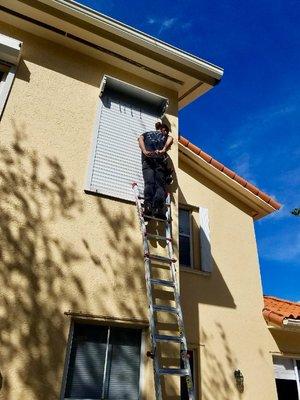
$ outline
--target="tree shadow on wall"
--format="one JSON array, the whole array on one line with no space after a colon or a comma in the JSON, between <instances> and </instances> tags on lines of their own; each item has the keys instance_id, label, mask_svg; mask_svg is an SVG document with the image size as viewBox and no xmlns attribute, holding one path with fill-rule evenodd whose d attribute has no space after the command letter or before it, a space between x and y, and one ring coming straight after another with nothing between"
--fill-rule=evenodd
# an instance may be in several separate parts
<instances>
[{"instance_id":1,"label":"tree shadow on wall","mask_svg":"<svg viewBox=\"0 0 300 400\"><path fill-rule=\"evenodd\" d=\"M27 398L40 399L47 393L47 400L57 399L57 384L60 380L65 348L65 337L64 333L65 317L60 307L74 309L78 308L78 297L85 298L84 290L79 280L71 271L71 267L79 262L83 256L75 251L71 243L55 235L51 227L58 221L70 220L83 210L74 185L67 182L62 168L55 158L41 158L26 145L24 129L15 128L14 139L8 147L0 146L0 184L1 188L0 209L0 237L1 269L0 280L1 290L0 315L1 328L0 332L1 362L0 366L3 383L1 394L6 399L12 399L12 389L18 386L18 379L28 390ZM69 285L77 289L70 294L68 290ZM9 369L15 372L8 375Z\"/></svg>"},{"instance_id":2,"label":"tree shadow on wall","mask_svg":"<svg viewBox=\"0 0 300 400\"><path fill-rule=\"evenodd\" d=\"M201 374L201 388L204 393L206 393L206 399L223 400L230 400L237 397L242 398L242 394L237 389L234 378L234 371L238 366L238 362L233 350L230 346L225 332L223 326L217 322L215 324L216 328L213 333L207 333L202 327L201 332L202 341L205 342L204 350L206 362L205 367ZM224 350L224 354L223 357L218 356L214 348L215 336L217 336L217 341L221 343ZM232 371L232 379L229 378L228 371ZM201 367L203 365L200 360Z\"/></svg>"}]
</instances>

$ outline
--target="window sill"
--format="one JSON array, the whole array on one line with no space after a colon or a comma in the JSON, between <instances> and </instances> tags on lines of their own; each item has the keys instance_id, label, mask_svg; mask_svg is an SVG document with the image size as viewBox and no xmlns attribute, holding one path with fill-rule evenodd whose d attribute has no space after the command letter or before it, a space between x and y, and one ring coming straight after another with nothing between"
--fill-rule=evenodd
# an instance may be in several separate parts
<instances>
[{"instance_id":1,"label":"window sill","mask_svg":"<svg viewBox=\"0 0 300 400\"><path fill-rule=\"evenodd\" d=\"M209 272L198 270L192 268L180 266L179 269L180 272L185 272L194 274L203 276L207 276L207 277L211 276L211 272Z\"/></svg>"}]
</instances>

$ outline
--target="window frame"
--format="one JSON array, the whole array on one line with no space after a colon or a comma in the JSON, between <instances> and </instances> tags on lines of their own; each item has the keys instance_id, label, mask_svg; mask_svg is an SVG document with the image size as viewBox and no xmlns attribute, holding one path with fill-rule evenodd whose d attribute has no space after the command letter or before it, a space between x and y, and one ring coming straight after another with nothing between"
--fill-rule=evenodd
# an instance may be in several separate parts
<instances>
[{"instance_id":1,"label":"window frame","mask_svg":"<svg viewBox=\"0 0 300 400\"><path fill-rule=\"evenodd\" d=\"M188 352L192 352L193 356L193 367L192 376L193 384L194 388L195 398L196 399L198 395L198 354L198 348L195 346L188 346ZM181 386L181 381L180 384Z\"/></svg>"},{"instance_id":2,"label":"window frame","mask_svg":"<svg viewBox=\"0 0 300 400\"><path fill-rule=\"evenodd\" d=\"M299 400L300 400L300 375L299 371L300 367L300 357L298 358L292 357L294 356L282 355L273 355L273 368L276 364L275 357L278 359L287 359L292 360L294 369L296 385L297 385L298 395ZM280 380L280 378L276 378L275 373L275 369L274 372L274 376L275 384L277 379ZM297 366L297 362L299 363L299 367Z\"/></svg>"},{"instance_id":3,"label":"window frame","mask_svg":"<svg viewBox=\"0 0 300 400\"><path fill-rule=\"evenodd\" d=\"M74 330L75 324L83 324L96 325L104 327L125 328L125 327L133 329L140 330L141 332L140 360L140 364L139 389L139 398L143 398L144 386L145 378L145 351L146 331L144 327L130 324L111 324L103 322L95 323L95 321L87 320L81 320L72 318L70 322L70 326L69 330L68 339L66 345L65 361L62 379L60 395L59 400L78 400L65 397L67 379L70 363L70 358L74 335ZM88 398L84 400L89 400Z\"/></svg>"},{"instance_id":4,"label":"window frame","mask_svg":"<svg viewBox=\"0 0 300 400\"><path fill-rule=\"evenodd\" d=\"M179 225L179 216L180 210L187 211L189 214L189 235L180 233L180 230L178 230L179 238L179 244L180 242L180 236L187 237L189 238L190 248L190 266L182 264L179 264L180 267L189 270L195 270L194 249L194 239L192 219L192 212L194 211L191 206L185 205L181 205L180 203L178 210L178 227ZM180 247L179 249L179 261L180 259Z\"/></svg>"},{"instance_id":5,"label":"window frame","mask_svg":"<svg viewBox=\"0 0 300 400\"><path fill-rule=\"evenodd\" d=\"M0 82L0 119L2 118L3 112L9 96L13 82L15 78L17 66L8 63L0 59L0 71L4 72L4 74Z\"/></svg>"}]
</instances>

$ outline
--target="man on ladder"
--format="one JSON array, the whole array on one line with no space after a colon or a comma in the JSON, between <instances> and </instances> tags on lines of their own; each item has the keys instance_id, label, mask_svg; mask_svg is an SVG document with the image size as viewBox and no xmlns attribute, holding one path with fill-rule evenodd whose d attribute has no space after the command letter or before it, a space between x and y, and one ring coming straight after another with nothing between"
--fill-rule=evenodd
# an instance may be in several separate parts
<instances>
[{"instance_id":1,"label":"man on ladder","mask_svg":"<svg viewBox=\"0 0 300 400\"><path fill-rule=\"evenodd\" d=\"M157 122L155 125L155 130L153 131L144 132L138 139L140 148L142 152L142 167L144 182L144 214L148 216L154 216L158 218L165 219L165 210L164 208L166 192L166 186L171 180L171 175L172 171L168 168L168 159L167 152L173 142L173 137L169 133L168 125Z\"/></svg>"}]
</instances>

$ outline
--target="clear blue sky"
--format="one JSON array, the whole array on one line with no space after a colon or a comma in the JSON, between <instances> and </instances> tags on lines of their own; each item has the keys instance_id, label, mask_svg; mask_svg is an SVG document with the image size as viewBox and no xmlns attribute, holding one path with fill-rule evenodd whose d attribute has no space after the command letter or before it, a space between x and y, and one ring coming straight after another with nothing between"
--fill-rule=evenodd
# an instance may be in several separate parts
<instances>
[{"instance_id":1,"label":"clear blue sky","mask_svg":"<svg viewBox=\"0 0 300 400\"><path fill-rule=\"evenodd\" d=\"M226 69L223 80L216 88L184 109L180 114L180 130L181 134L269 194L273 196L284 205L281 211L255 223L264 293L300 302L300 217L292 217L288 211L300 205L300 0L250 0L246 1L220 0L164 0L134 0L126 1L82 0L81 3L216 64Z\"/></svg>"}]
</instances>

